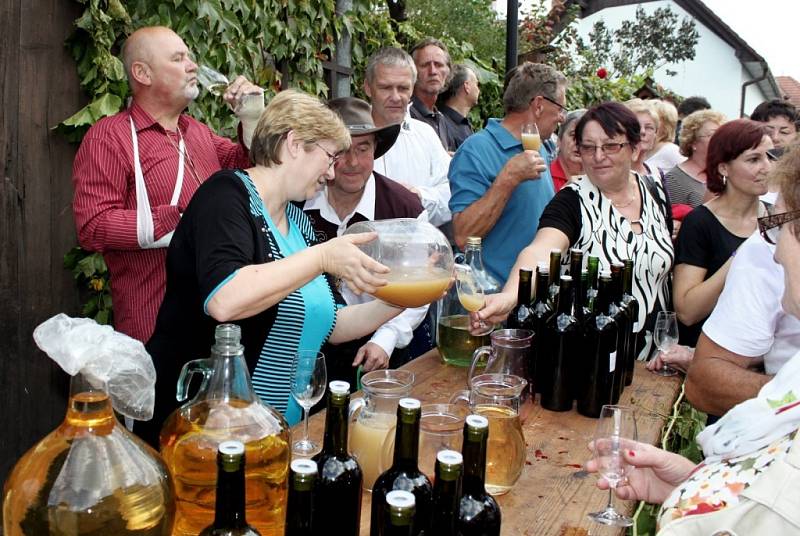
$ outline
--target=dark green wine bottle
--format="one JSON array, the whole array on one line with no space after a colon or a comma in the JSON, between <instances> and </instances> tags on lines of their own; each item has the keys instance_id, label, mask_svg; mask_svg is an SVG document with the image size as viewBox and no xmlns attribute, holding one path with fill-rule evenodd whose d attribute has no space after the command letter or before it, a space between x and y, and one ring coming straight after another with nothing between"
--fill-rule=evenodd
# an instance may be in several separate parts
<instances>
[{"instance_id":1,"label":"dark green wine bottle","mask_svg":"<svg viewBox=\"0 0 800 536\"><path fill-rule=\"evenodd\" d=\"M399 401L395 437L393 465L386 471L380 475L373 486L371 516L371 536L378 536L380 529L385 523L385 511L383 506L386 502L386 497L389 492L397 489L410 491L414 494L416 503L413 534L430 536L432 488L430 481L419 469L418 463L419 436L421 413L420 401L412 398L404 398Z\"/></svg>"},{"instance_id":2,"label":"dark green wine bottle","mask_svg":"<svg viewBox=\"0 0 800 536\"><path fill-rule=\"evenodd\" d=\"M617 355L619 362L615 374L612 403L617 404L621 397L625 384L625 372L624 357L627 351L626 341L626 334L630 328L630 319L628 311L623 301L623 288L622 281L623 263L615 262L611 264L612 291L612 295L610 307L610 311L617 325L618 332Z\"/></svg>"},{"instance_id":3,"label":"dark green wine bottle","mask_svg":"<svg viewBox=\"0 0 800 536\"><path fill-rule=\"evenodd\" d=\"M218 446L217 463L218 469L216 495L215 516L214 523L200 532L200 536L261 536L258 531L247 524L245 512L245 449L243 443L236 441L225 441Z\"/></svg>"},{"instance_id":4,"label":"dark green wine bottle","mask_svg":"<svg viewBox=\"0 0 800 536\"><path fill-rule=\"evenodd\" d=\"M540 393L543 381L542 377L543 369L541 362L543 353L541 349L544 342L546 333L545 329L547 320L552 316L553 311L549 304L549 271L546 263L538 263L537 268L535 299L532 307L534 315L533 328L536 340L532 346L531 359L528 364L528 372L533 380L531 388L533 392Z\"/></svg>"},{"instance_id":5,"label":"dark green wine bottle","mask_svg":"<svg viewBox=\"0 0 800 536\"><path fill-rule=\"evenodd\" d=\"M589 256L587 262L588 280L588 284L586 293L587 307L592 314L595 308L594 305L594 301L597 295L598 289L599 257L594 256Z\"/></svg>"},{"instance_id":6,"label":"dark green wine bottle","mask_svg":"<svg viewBox=\"0 0 800 536\"><path fill-rule=\"evenodd\" d=\"M531 304L532 276L532 270L523 267L519 271L518 296L517 304L510 313L508 319L508 328L513 329L524 329L533 330L533 312Z\"/></svg>"},{"instance_id":7,"label":"dark green wine bottle","mask_svg":"<svg viewBox=\"0 0 800 536\"><path fill-rule=\"evenodd\" d=\"M299 459L291 462L290 469L285 536L313 536L315 523L315 499L318 480L318 467L315 461L307 459Z\"/></svg>"},{"instance_id":8,"label":"dark green wine bottle","mask_svg":"<svg viewBox=\"0 0 800 536\"><path fill-rule=\"evenodd\" d=\"M416 511L416 499L414 494L410 492L402 490L394 490L387 493L384 503L381 508L384 513L382 525L377 533L381 536L414 536L414 522Z\"/></svg>"},{"instance_id":9,"label":"dark green wine bottle","mask_svg":"<svg viewBox=\"0 0 800 536\"><path fill-rule=\"evenodd\" d=\"M573 370L573 361L576 349L580 347L579 342L580 331L578 322L571 314L574 300L573 295L573 281L571 276L561 276L561 283L558 298L557 310L548 320L545 327L544 340L540 342L541 349L537 366L542 367L541 382L541 406L552 411L568 411L572 409L573 396L570 375L578 372Z\"/></svg>"},{"instance_id":10,"label":"dark green wine bottle","mask_svg":"<svg viewBox=\"0 0 800 536\"><path fill-rule=\"evenodd\" d=\"M560 278L561 272L561 251L558 249L551 249L549 260L549 301L552 305L556 303L556 297L559 291Z\"/></svg>"},{"instance_id":11,"label":"dark green wine bottle","mask_svg":"<svg viewBox=\"0 0 800 536\"><path fill-rule=\"evenodd\" d=\"M629 318L629 328L626 333L625 355L624 358L625 374L624 385L628 386L632 384L635 364L637 358L640 328L639 317L639 303L637 298L633 294L634 264L632 260L625 260L624 263L622 283L623 289L622 301L627 310Z\"/></svg>"},{"instance_id":12,"label":"dark green wine bottle","mask_svg":"<svg viewBox=\"0 0 800 536\"><path fill-rule=\"evenodd\" d=\"M499 536L501 525L501 512L499 506L493 497L485 491L485 471L489 428L487 419L479 415L469 415L466 420L464 428L462 450L464 467L463 474L462 494L459 504L459 511L456 532L459 536Z\"/></svg>"},{"instance_id":13,"label":"dark green wine bottle","mask_svg":"<svg viewBox=\"0 0 800 536\"><path fill-rule=\"evenodd\" d=\"M317 463L319 474L319 482L317 488L316 522L318 527L326 527L330 520L336 519L336 533L345 536L358 536L360 529L363 473L355 458L347 452L349 397L350 384L343 381L332 381L328 387L326 421L322 451L312 458Z\"/></svg>"},{"instance_id":14,"label":"dark green wine bottle","mask_svg":"<svg viewBox=\"0 0 800 536\"><path fill-rule=\"evenodd\" d=\"M600 278L600 286L597 297L597 312L592 314L586 323L586 350L581 359L582 363L580 369L585 378L582 388L578 394L577 401L577 410L580 414L594 418L599 417L603 405L611 404L616 368L620 363L616 345L618 338L616 322L608 313L611 294L612 281L609 273L605 272Z\"/></svg>"},{"instance_id":15,"label":"dark green wine bottle","mask_svg":"<svg viewBox=\"0 0 800 536\"><path fill-rule=\"evenodd\" d=\"M463 460L462 454L451 450L440 450L437 454L435 469L435 479L433 491L432 520L431 534L439 536L456 536L456 524L458 517L461 492L461 480Z\"/></svg>"}]
</instances>

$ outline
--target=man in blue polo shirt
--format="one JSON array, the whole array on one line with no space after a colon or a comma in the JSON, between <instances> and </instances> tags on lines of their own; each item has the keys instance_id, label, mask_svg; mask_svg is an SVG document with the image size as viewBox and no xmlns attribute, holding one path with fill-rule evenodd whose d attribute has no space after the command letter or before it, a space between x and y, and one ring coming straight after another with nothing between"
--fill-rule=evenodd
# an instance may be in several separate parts
<instances>
[{"instance_id":1,"label":"man in blue polo shirt","mask_svg":"<svg viewBox=\"0 0 800 536\"><path fill-rule=\"evenodd\" d=\"M566 79L561 73L547 65L526 62L517 67L511 76L503 97L505 116L501 119L490 119L485 129L468 138L453 157L449 170L451 194L449 206L452 213L455 241L462 249L468 236L482 236L484 265L493 276L504 284L520 251L532 241L537 231L539 218L544 208L554 195L554 188L549 172L549 163L554 157L543 143L539 151L523 150L521 139L522 126L533 122L537 127L542 140L548 140L559 122L564 120Z\"/></svg>"}]
</instances>

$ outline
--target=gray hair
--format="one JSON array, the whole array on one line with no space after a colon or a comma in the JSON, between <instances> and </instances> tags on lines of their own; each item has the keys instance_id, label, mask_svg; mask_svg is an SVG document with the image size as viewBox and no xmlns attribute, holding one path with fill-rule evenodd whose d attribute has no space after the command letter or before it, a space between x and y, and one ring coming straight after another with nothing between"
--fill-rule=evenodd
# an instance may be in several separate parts
<instances>
[{"instance_id":1,"label":"gray hair","mask_svg":"<svg viewBox=\"0 0 800 536\"><path fill-rule=\"evenodd\" d=\"M586 113L586 109L577 109L567 113L564 122L559 125L558 130L558 139L561 141L568 131L572 123L576 122L578 120Z\"/></svg>"},{"instance_id":2,"label":"gray hair","mask_svg":"<svg viewBox=\"0 0 800 536\"><path fill-rule=\"evenodd\" d=\"M524 111L536 96L544 96L555 100L558 88L567 86L567 80L565 76L554 68L548 65L529 62L525 62L517 67L507 84L503 97L504 108L506 113Z\"/></svg>"},{"instance_id":3,"label":"gray hair","mask_svg":"<svg viewBox=\"0 0 800 536\"><path fill-rule=\"evenodd\" d=\"M464 64L455 64L451 70L450 79L447 81L446 88L439 97L444 101L451 99L462 89L464 84L469 80L470 74L473 74L477 79L477 75L472 68Z\"/></svg>"},{"instance_id":4,"label":"gray hair","mask_svg":"<svg viewBox=\"0 0 800 536\"><path fill-rule=\"evenodd\" d=\"M377 65L388 66L396 66L408 68L412 74L412 85L416 84L417 76L417 70L414 62L411 56L401 49L394 47L387 47L378 51L369 58L366 69L365 77L367 84L373 84L375 77L375 73Z\"/></svg>"}]
</instances>

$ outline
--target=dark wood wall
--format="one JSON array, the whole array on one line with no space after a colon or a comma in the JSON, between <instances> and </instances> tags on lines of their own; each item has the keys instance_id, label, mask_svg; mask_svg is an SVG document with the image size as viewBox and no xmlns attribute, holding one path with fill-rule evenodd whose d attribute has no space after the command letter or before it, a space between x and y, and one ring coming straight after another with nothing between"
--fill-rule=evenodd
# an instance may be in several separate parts
<instances>
[{"instance_id":1,"label":"dark wood wall","mask_svg":"<svg viewBox=\"0 0 800 536\"><path fill-rule=\"evenodd\" d=\"M3 103L0 115L0 146L2 178L0 191L0 383L0 481L4 481L17 459L39 439L54 428L64 416L67 376L36 347L31 333L38 323L61 311L75 316L79 309L78 293L70 274L62 266L62 257L76 242L71 206L71 166L76 148L50 129L84 105L74 63L63 45L71 30L73 22L83 9L75 0L0 0L0 88Z\"/></svg>"}]
</instances>

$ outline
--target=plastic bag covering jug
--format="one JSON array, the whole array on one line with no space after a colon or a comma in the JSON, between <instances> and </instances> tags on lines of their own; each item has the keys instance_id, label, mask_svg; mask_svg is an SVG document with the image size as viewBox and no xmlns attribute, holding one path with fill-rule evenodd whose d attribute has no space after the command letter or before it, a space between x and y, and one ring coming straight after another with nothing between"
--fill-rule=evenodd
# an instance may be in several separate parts
<instances>
[{"instance_id":1,"label":"plastic bag covering jug","mask_svg":"<svg viewBox=\"0 0 800 536\"><path fill-rule=\"evenodd\" d=\"M202 383L196 396L178 409L166 420L160 435L160 450L175 482L177 506L174 535L195 535L214 521L216 493L216 457L219 444L227 440L240 440L246 447L246 515L248 522L264 536L284 535L284 528L290 454L289 427L281 414L260 400L253 390L240 341L242 328L231 323L217 326L210 358L191 361L185 364L178 381L177 399L186 400L189 384L194 373L202 376Z\"/></svg>"},{"instance_id":2,"label":"plastic bag covering jug","mask_svg":"<svg viewBox=\"0 0 800 536\"><path fill-rule=\"evenodd\" d=\"M5 484L3 508L4 535L67 535L71 536L108 535L168 536L172 531L175 507L173 486L166 467L156 452L128 431L117 420L111 407L128 417L140 418L152 413L155 372L149 356L140 342L118 333L89 319L73 319L61 314L38 326L33 334L38 346L72 376L67 412L64 422L27 452L16 464Z\"/></svg>"},{"instance_id":3,"label":"plastic bag covering jug","mask_svg":"<svg viewBox=\"0 0 800 536\"><path fill-rule=\"evenodd\" d=\"M372 241L358 246L365 253L392 270L385 276L389 283L374 292L375 297L390 304L402 307L419 307L430 303L439 299L451 283L454 263L452 250L446 237L431 224L414 219L404 218L361 222L354 224L346 230L345 234L377 232L378 238Z\"/></svg>"}]
</instances>

